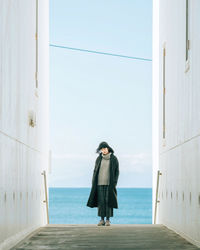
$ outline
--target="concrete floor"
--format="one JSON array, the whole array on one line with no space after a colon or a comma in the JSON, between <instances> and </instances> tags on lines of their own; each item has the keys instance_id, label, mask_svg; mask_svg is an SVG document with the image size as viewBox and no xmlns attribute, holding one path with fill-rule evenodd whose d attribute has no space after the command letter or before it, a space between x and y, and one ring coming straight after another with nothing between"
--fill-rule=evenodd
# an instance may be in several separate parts
<instances>
[{"instance_id":1,"label":"concrete floor","mask_svg":"<svg viewBox=\"0 0 200 250\"><path fill-rule=\"evenodd\" d=\"M177 234L162 225L140 224L141 225L133 224L117 224L109 226L83 225L74 225L50 225L39 229L25 239L12 249L35 249L33 250L42 249L80 249L97 249L95 250L104 249L121 249L119 250L128 249L157 249L161 250L166 249L175 250L182 249L200 249L195 246L184 239Z\"/></svg>"}]
</instances>

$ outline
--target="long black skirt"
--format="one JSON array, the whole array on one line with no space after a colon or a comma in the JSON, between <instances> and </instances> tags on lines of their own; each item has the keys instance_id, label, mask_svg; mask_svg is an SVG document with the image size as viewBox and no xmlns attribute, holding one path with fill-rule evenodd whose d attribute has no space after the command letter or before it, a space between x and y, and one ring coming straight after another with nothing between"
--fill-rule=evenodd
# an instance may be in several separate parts
<instances>
[{"instance_id":1,"label":"long black skirt","mask_svg":"<svg viewBox=\"0 0 200 250\"><path fill-rule=\"evenodd\" d=\"M97 185L97 189L98 203L98 216L105 217L113 217L113 208L108 206L108 193L109 189L107 188L110 186L106 185Z\"/></svg>"}]
</instances>

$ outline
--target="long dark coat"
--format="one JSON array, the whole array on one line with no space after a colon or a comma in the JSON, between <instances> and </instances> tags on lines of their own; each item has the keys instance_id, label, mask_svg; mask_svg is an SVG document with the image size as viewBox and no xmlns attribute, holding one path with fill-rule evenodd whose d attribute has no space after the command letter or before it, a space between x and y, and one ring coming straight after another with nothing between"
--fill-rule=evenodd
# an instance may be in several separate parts
<instances>
[{"instance_id":1,"label":"long dark coat","mask_svg":"<svg viewBox=\"0 0 200 250\"><path fill-rule=\"evenodd\" d=\"M115 208L118 208L117 195L116 185L117 185L119 173L119 163L117 157L112 153L111 152L110 159L110 176L109 193L108 198L109 196L108 202L108 206ZM92 208L94 207L98 207L97 187L99 170L100 168L102 157L102 153L100 153L95 162L95 167L93 173L92 182L92 186L87 204L87 206Z\"/></svg>"}]
</instances>

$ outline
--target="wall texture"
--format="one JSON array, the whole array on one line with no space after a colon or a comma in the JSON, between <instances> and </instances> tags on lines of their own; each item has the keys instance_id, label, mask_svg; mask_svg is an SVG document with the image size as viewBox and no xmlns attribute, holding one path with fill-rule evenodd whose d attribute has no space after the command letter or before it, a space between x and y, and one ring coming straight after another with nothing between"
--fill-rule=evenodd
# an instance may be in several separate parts
<instances>
[{"instance_id":1,"label":"wall texture","mask_svg":"<svg viewBox=\"0 0 200 250\"><path fill-rule=\"evenodd\" d=\"M42 170L48 170L49 158L49 77L48 73L49 55L49 11L48 0L39 1L37 0L1 0L0 3L0 215L0 249L8 249L27 234L42 225L46 224L46 213L44 199L44 180L41 174Z\"/></svg>"},{"instance_id":2,"label":"wall texture","mask_svg":"<svg viewBox=\"0 0 200 250\"><path fill-rule=\"evenodd\" d=\"M154 193L153 202L155 202L156 173L159 168L161 172L159 190L159 198L157 219L157 223L161 223L174 230L193 243L200 247L200 166L200 69L200 0L188 0L188 30L186 25L187 15L186 0L164 0L160 1L154 0L153 7L154 14L153 35L154 42L153 53L153 139L153 184ZM187 29L189 42L188 59L186 62L186 39ZM165 132L165 139L163 136L163 129ZM165 92L163 85L165 82Z\"/></svg>"}]
</instances>

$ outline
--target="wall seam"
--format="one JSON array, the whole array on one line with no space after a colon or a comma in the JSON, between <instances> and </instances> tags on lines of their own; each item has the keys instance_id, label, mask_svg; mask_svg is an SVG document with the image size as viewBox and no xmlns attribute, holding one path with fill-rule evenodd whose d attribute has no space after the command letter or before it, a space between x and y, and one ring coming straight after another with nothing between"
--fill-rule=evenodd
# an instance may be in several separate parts
<instances>
[{"instance_id":1,"label":"wall seam","mask_svg":"<svg viewBox=\"0 0 200 250\"><path fill-rule=\"evenodd\" d=\"M195 136L194 136L187 140L175 146L174 146L171 148L160 153L160 155L161 155L170 151L182 145L183 145L188 142L200 136L200 134L199 134Z\"/></svg>"},{"instance_id":2,"label":"wall seam","mask_svg":"<svg viewBox=\"0 0 200 250\"><path fill-rule=\"evenodd\" d=\"M37 152L43 155L49 156L48 155L48 153L46 153L39 151L39 150L32 147L27 144L26 144L23 142L11 136L0 130L0 133L4 135L5 136L6 136L11 139L31 149L32 149L32 150Z\"/></svg>"}]
</instances>

